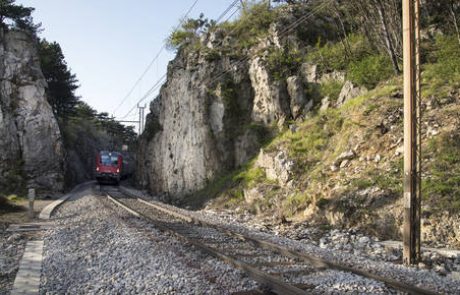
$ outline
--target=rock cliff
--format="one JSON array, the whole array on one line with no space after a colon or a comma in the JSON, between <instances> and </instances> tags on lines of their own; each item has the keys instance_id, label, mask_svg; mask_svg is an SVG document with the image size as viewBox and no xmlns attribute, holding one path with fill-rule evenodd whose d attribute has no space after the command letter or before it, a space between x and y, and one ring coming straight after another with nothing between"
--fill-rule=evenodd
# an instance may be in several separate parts
<instances>
[{"instance_id":1,"label":"rock cliff","mask_svg":"<svg viewBox=\"0 0 460 295\"><path fill-rule=\"evenodd\" d=\"M266 134L280 122L300 116L305 107L310 107L302 83L305 79L300 74L284 79L275 78L267 65L268 49L282 46L274 28L270 35L246 53L247 57L243 60L224 55L214 58L205 50L194 51L180 50L174 60L169 64L167 81L163 86L158 97L151 103L145 132L141 138L137 174L138 183L155 193L167 193L174 197L181 197L199 190L216 177L240 166L257 154ZM221 36L216 36L218 32L201 41L203 48L214 50L215 44L225 42L232 43L236 40L228 40Z\"/></svg>"},{"instance_id":2,"label":"rock cliff","mask_svg":"<svg viewBox=\"0 0 460 295\"><path fill-rule=\"evenodd\" d=\"M0 35L0 170L0 192L4 193L14 186L13 190L22 184L42 190L61 190L63 183L63 150L59 128L50 106L47 101L45 92L47 84L41 71L35 40L25 32L14 30L1 30Z\"/></svg>"}]
</instances>

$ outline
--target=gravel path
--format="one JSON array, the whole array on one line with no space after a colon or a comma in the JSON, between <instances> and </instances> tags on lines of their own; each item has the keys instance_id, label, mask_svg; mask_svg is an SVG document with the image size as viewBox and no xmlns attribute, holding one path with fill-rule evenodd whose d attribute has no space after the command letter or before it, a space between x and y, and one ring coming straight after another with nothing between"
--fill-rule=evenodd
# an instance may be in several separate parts
<instances>
[{"instance_id":1,"label":"gravel path","mask_svg":"<svg viewBox=\"0 0 460 295\"><path fill-rule=\"evenodd\" d=\"M86 195L65 203L56 214L56 228L48 232L45 242L44 261L42 273L41 294L209 294L225 294L256 288L255 282L244 277L242 273L219 261L205 255L166 233L160 232L142 220L132 217L121 209L114 209L104 206L100 198L93 195Z\"/></svg>"}]
</instances>

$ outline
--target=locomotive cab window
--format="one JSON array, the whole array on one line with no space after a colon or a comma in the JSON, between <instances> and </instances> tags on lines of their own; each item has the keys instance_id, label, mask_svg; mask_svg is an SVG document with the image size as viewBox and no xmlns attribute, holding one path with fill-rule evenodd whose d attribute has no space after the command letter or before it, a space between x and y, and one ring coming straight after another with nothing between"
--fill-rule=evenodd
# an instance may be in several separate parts
<instances>
[{"instance_id":1,"label":"locomotive cab window","mask_svg":"<svg viewBox=\"0 0 460 295\"><path fill-rule=\"evenodd\" d=\"M116 156L105 155L101 155L101 162L103 165L110 166L117 166L118 164L118 157Z\"/></svg>"}]
</instances>

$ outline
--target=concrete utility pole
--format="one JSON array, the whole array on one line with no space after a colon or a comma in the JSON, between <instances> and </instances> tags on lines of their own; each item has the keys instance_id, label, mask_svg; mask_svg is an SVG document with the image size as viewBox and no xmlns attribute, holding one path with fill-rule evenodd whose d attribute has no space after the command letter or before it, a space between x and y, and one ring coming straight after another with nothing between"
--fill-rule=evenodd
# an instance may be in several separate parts
<instances>
[{"instance_id":1,"label":"concrete utility pole","mask_svg":"<svg viewBox=\"0 0 460 295\"><path fill-rule=\"evenodd\" d=\"M141 135L144 129L145 125L145 115L144 117L145 112L146 104L142 107L138 104L137 106L139 110L139 135Z\"/></svg>"},{"instance_id":2,"label":"concrete utility pole","mask_svg":"<svg viewBox=\"0 0 460 295\"><path fill-rule=\"evenodd\" d=\"M404 66L404 217L403 240L403 260L406 265L416 264L420 256L420 235L421 187L421 103L420 80L419 35L420 34L419 11L420 4L419 0L403 0L403 44Z\"/></svg>"}]
</instances>

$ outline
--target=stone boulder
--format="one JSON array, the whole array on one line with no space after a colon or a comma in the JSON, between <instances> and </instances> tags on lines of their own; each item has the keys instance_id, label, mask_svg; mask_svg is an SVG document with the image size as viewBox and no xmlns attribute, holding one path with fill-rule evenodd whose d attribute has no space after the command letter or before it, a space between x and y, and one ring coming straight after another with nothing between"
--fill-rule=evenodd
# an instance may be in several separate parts
<instances>
[{"instance_id":1,"label":"stone boulder","mask_svg":"<svg viewBox=\"0 0 460 295\"><path fill-rule=\"evenodd\" d=\"M351 99L361 95L367 92L368 90L364 87L358 87L354 85L351 81L346 81L343 87L342 88L337 101L337 106L341 106L342 105L347 101Z\"/></svg>"},{"instance_id":2,"label":"stone boulder","mask_svg":"<svg viewBox=\"0 0 460 295\"><path fill-rule=\"evenodd\" d=\"M294 161L288 159L286 152L282 151L275 153L266 153L262 148L256 162L256 166L264 169L266 173L268 179L277 181L281 185L286 185L292 177L292 172L295 164Z\"/></svg>"},{"instance_id":3,"label":"stone boulder","mask_svg":"<svg viewBox=\"0 0 460 295\"><path fill-rule=\"evenodd\" d=\"M319 78L318 71L318 66L315 64L307 63L303 63L300 68L300 72L306 83L317 83Z\"/></svg>"},{"instance_id":4,"label":"stone boulder","mask_svg":"<svg viewBox=\"0 0 460 295\"><path fill-rule=\"evenodd\" d=\"M336 71L332 72L323 74L319 80L318 81L319 84L323 84L328 83L334 81L343 83L344 81L345 83L345 72Z\"/></svg>"},{"instance_id":5,"label":"stone boulder","mask_svg":"<svg viewBox=\"0 0 460 295\"><path fill-rule=\"evenodd\" d=\"M294 119L298 118L303 112L307 102L307 98L305 94L305 90L301 79L297 76L292 76L287 78L287 89L290 99L290 105L291 113Z\"/></svg>"},{"instance_id":6,"label":"stone boulder","mask_svg":"<svg viewBox=\"0 0 460 295\"><path fill-rule=\"evenodd\" d=\"M335 171L339 170L339 167L342 168L346 167L350 161L356 157L356 153L352 150L350 150L344 152L338 156L331 167L331 171L335 172Z\"/></svg>"}]
</instances>

